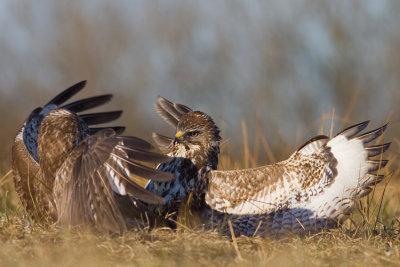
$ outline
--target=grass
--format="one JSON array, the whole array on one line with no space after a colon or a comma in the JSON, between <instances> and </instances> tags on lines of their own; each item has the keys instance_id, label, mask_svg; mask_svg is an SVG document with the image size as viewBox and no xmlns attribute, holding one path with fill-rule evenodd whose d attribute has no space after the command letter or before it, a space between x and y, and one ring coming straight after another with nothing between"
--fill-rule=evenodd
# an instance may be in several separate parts
<instances>
[{"instance_id":1,"label":"grass","mask_svg":"<svg viewBox=\"0 0 400 267\"><path fill-rule=\"evenodd\" d=\"M400 142L395 137L391 149L384 155L390 162L386 172L389 176L367 197L357 202L351 216L341 228L302 238L294 236L281 240L272 240L260 238L240 237L231 240L217 232L207 232L182 226L175 230L160 228L150 231L146 229L129 232L121 236L111 236L93 233L87 233L71 230L59 229L55 226L46 227L32 223L21 208L13 189L11 173L3 171L0 180L0 266L53 266L57 265L70 266L104 266L115 265L158 266L162 265L195 266L209 265L214 266L251 266L255 265L288 266L310 265L317 266L361 266L366 265L387 266L400 264L400 241L399 237L400 221L400 196L399 187L400 165L399 154ZM230 148L224 143L221 167L226 169L265 164L262 160L274 161L288 155L295 147L286 144L281 155L273 155L271 147L258 129L255 134L255 143L252 149L249 144L246 124L242 122L244 139L243 158L238 161L234 160L230 153ZM323 116L319 126L323 130L322 125L329 116ZM312 133L318 123L309 129ZM329 126L328 134L332 131Z\"/></svg>"}]
</instances>

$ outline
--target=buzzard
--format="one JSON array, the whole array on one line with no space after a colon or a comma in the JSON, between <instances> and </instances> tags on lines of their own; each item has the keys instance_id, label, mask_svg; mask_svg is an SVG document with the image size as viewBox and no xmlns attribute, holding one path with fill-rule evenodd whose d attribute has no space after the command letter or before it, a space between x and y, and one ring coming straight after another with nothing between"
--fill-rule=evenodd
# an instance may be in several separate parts
<instances>
[{"instance_id":1,"label":"buzzard","mask_svg":"<svg viewBox=\"0 0 400 267\"><path fill-rule=\"evenodd\" d=\"M211 117L204 113L199 111L193 111L184 105L170 102L164 98L160 97L155 105L156 110L163 119L177 130L176 135L174 139L161 135L157 133L153 133L153 139L163 153L173 158L171 161L159 165L158 170L174 173L175 179L168 182L163 182L151 181L147 184L146 189L164 198L166 202L160 206L159 212L165 215L177 213L181 204L186 204L190 195L190 208L199 212L204 210L206 206L205 201L205 193L208 188L208 174L210 170L215 170L218 164L219 144L221 139L218 128Z\"/></svg>"},{"instance_id":2,"label":"buzzard","mask_svg":"<svg viewBox=\"0 0 400 267\"><path fill-rule=\"evenodd\" d=\"M102 105L111 99L113 95L103 95L80 100L67 104L63 104L84 88L86 82L82 81L63 91L42 107L36 108L27 118L15 139L12 154L12 162L15 187L26 210L34 219L50 223L57 222L69 225L93 225L100 230L112 232L122 232L142 219L148 219L146 203L157 204L164 203L162 198L149 192L131 180L129 175L135 175L158 181L166 181L172 179L172 175L141 164L140 162L147 162L155 165L170 159L167 156L151 152L152 146L147 142L139 138L119 135L125 127L93 127L91 126L112 121L119 117L122 111L81 114L79 113Z\"/></svg>"},{"instance_id":3,"label":"buzzard","mask_svg":"<svg viewBox=\"0 0 400 267\"><path fill-rule=\"evenodd\" d=\"M182 203L187 203L190 199L190 205L199 211L204 224L214 226L226 227L226 219L231 220L235 235L247 235L280 236L288 233L303 234L337 226L348 214L355 200L367 195L384 177L380 172L388 162L380 157L389 148L390 143L368 146L368 144L383 134L387 125L363 134L360 133L368 126L368 121L349 127L332 138L322 135L312 138L293 153L287 160L273 164L249 169L221 171L217 170L220 137L218 128L209 115L199 111L193 111L184 105L173 103L160 96L154 108L166 122L177 130L174 139L155 133L153 138L162 151L174 158L171 162L160 164L159 169L175 173L175 179L167 182L149 182L147 189L165 198L167 209L175 208Z\"/></svg>"}]
</instances>

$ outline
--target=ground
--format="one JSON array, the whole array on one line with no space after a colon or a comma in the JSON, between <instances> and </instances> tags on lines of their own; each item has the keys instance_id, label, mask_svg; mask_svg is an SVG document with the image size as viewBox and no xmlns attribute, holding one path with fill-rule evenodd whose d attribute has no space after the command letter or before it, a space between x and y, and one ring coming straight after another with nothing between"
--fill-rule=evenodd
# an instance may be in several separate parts
<instances>
[{"instance_id":1,"label":"ground","mask_svg":"<svg viewBox=\"0 0 400 267\"><path fill-rule=\"evenodd\" d=\"M229 266L265 265L278 266L362 266L366 265L387 266L400 264L400 216L400 186L400 166L398 156L400 142L395 137L391 149L384 155L390 162L386 172L388 176L371 195L357 202L349 219L340 228L305 237L290 236L281 240L271 240L258 237L239 237L233 240L217 232L206 232L181 225L175 230L160 228L151 231L145 229L128 232L121 236L112 236L95 233L84 233L69 229L60 229L55 226L46 227L37 223L33 223L22 209L13 188L11 170L4 170L0 175L0 266L56 266L60 265L103 266L116 265L155 266L165 265L192 266L208 265ZM229 154L223 154L220 161L223 168L241 167L254 164L259 161L250 150L245 141L243 162L234 162Z\"/></svg>"}]
</instances>

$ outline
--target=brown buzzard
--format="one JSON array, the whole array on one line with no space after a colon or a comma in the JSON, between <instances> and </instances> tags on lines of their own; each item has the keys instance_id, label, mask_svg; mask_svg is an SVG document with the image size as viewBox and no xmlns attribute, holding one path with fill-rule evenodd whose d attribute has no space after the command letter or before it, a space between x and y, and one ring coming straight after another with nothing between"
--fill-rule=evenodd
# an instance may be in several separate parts
<instances>
[{"instance_id":1,"label":"brown buzzard","mask_svg":"<svg viewBox=\"0 0 400 267\"><path fill-rule=\"evenodd\" d=\"M190 195L190 205L192 210L201 211L205 209L205 194L208 187L208 181L207 174L210 169L217 169L220 137L218 128L211 117L200 111L193 111L189 108L180 104L172 103L159 96L159 101L154 105L157 111L163 119L177 130L176 137L173 139L153 132L153 138L161 150L167 155L174 158L169 162L160 164L157 169L175 174L175 179L168 182L163 182L151 181L147 184L146 189L163 197L167 202L160 207L163 214L170 213L176 213L181 204L186 204Z\"/></svg>"},{"instance_id":2,"label":"brown buzzard","mask_svg":"<svg viewBox=\"0 0 400 267\"><path fill-rule=\"evenodd\" d=\"M387 162L381 159L381 154L389 148L390 143L373 146L366 146L385 132L386 125L372 131L359 135L367 127L368 121L347 128L332 138L325 136L317 136L306 143L292 154L287 160L270 165L249 169L225 171L216 171L220 138L218 128L209 116L199 111L193 111L185 106L173 103L160 96L155 106L156 110L163 119L176 129L176 134L174 139L157 134L152 134L156 143L168 156L179 157L168 163L161 164L159 169L174 173L177 178L168 182L150 182L147 188L165 198L169 207L185 202L190 198L191 206L199 208L204 224L222 226L225 219L230 219L237 235L248 235L279 236L289 233L302 234L336 226L349 212L355 200L367 195L384 177L380 172ZM378 159L372 159L379 155Z\"/></svg>"},{"instance_id":3,"label":"brown buzzard","mask_svg":"<svg viewBox=\"0 0 400 267\"><path fill-rule=\"evenodd\" d=\"M89 98L62 105L85 86L85 82L81 82L62 92L44 106L35 109L26 120L15 139L13 148L12 161L15 187L27 212L37 220L51 222L58 222L70 225L94 225L101 230L115 232L121 232L127 230L130 225L147 216L145 203L157 204L164 203L162 198L149 192L131 180L129 175L135 175L158 181L166 181L172 179L172 175L147 167L139 162L149 162L155 165L170 159L166 156L151 152L152 146L145 141L138 138L118 135L123 131L124 127L95 128L90 126L113 121L121 115L121 111L86 114L77 114L83 111L99 106L109 101L113 95L103 95Z\"/></svg>"}]
</instances>

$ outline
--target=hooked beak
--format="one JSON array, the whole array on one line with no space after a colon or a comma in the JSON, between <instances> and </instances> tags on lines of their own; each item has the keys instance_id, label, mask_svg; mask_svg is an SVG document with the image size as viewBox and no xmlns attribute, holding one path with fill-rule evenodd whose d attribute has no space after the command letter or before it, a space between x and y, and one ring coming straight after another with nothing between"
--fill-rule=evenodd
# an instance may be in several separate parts
<instances>
[{"instance_id":1,"label":"hooked beak","mask_svg":"<svg viewBox=\"0 0 400 267\"><path fill-rule=\"evenodd\" d=\"M176 146L182 141L178 138L176 136L173 141L173 145Z\"/></svg>"},{"instance_id":2,"label":"hooked beak","mask_svg":"<svg viewBox=\"0 0 400 267\"><path fill-rule=\"evenodd\" d=\"M174 140L173 141L174 146L179 145L177 144L181 143L182 139L181 141L182 133L178 131L175 136Z\"/></svg>"}]
</instances>

